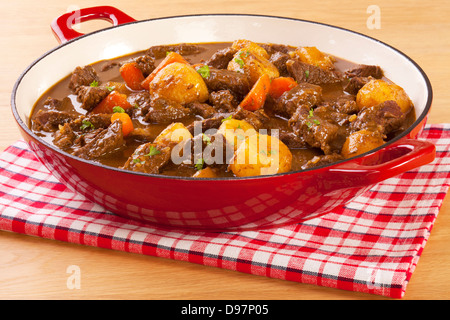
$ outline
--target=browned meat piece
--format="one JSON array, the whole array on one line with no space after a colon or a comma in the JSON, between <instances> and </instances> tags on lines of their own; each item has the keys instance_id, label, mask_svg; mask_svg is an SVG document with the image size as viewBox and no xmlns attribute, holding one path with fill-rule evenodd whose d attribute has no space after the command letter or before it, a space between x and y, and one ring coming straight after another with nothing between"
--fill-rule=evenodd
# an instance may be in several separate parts
<instances>
[{"instance_id":1,"label":"browned meat piece","mask_svg":"<svg viewBox=\"0 0 450 320\"><path fill-rule=\"evenodd\" d=\"M97 129L89 134L91 135L83 137L85 144L81 147L76 149L73 153L74 155L84 159L96 159L104 157L109 155L113 153L123 146L124 142L122 130L122 123L118 120L111 124L108 128L104 129Z\"/></svg>"},{"instance_id":2,"label":"browned meat piece","mask_svg":"<svg viewBox=\"0 0 450 320\"><path fill-rule=\"evenodd\" d=\"M325 106L331 110L341 113L348 114L354 114L358 112L359 110L356 103L355 96L351 95L343 95L341 96L336 98L331 101L327 101L321 104L321 106Z\"/></svg>"},{"instance_id":3,"label":"browned meat piece","mask_svg":"<svg viewBox=\"0 0 450 320\"><path fill-rule=\"evenodd\" d=\"M381 79L382 78L384 74L382 68L378 66L374 65L364 65L362 64L357 67L346 71L345 75L350 78L357 77L372 77L377 79Z\"/></svg>"},{"instance_id":4,"label":"browned meat piece","mask_svg":"<svg viewBox=\"0 0 450 320\"><path fill-rule=\"evenodd\" d=\"M323 84L338 83L343 81L343 77L339 72L335 71L326 70L314 65L309 64L302 62L298 60L291 59L286 62L287 69L290 75L299 83L303 82L307 82L313 84L319 85Z\"/></svg>"},{"instance_id":5,"label":"browned meat piece","mask_svg":"<svg viewBox=\"0 0 450 320\"><path fill-rule=\"evenodd\" d=\"M210 93L209 97L209 101L215 109L219 112L233 112L237 107L239 103L234 96L229 90L222 90L218 91L214 91Z\"/></svg>"},{"instance_id":6,"label":"browned meat piece","mask_svg":"<svg viewBox=\"0 0 450 320\"><path fill-rule=\"evenodd\" d=\"M303 170L316 167L323 166L334 163L345 159L344 158L343 156L337 153L331 153L333 154L316 156L314 158L310 160L305 164L302 167Z\"/></svg>"},{"instance_id":7,"label":"browned meat piece","mask_svg":"<svg viewBox=\"0 0 450 320\"><path fill-rule=\"evenodd\" d=\"M229 47L219 50L212 55L210 59L206 61L206 65L213 68L220 69L227 69L228 63L232 60L234 55L237 51L236 49Z\"/></svg>"},{"instance_id":8,"label":"browned meat piece","mask_svg":"<svg viewBox=\"0 0 450 320\"><path fill-rule=\"evenodd\" d=\"M186 127L193 136L194 136L202 132L206 132L206 131L214 129L218 129L222 123L224 119L231 115L232 114L217 114L211 118L206 119L199 121L195 121Z\"/></svg>"},{"instance_id":9,"label":"browned meat piece","mask_svg":"<svg viewBox=\"0 0 450 320\"><path fill-rule=\"evenodd\" d=\"M166 57L167 53L168 52L172 52L170 51L176 52L183 56L197 54L202 52L206 49L205 48L197 45L187 44L181 44L177 45L162 45L150 47L146 52L146 54L156 59L160 59Z\"/></svg>"},{"instance_id":10,"label":"browned meat piece","mask_svg":"<svg viewBox=\"0 0 450 320\"><path fill-rule=\"evenodd\" d=\"M397 103L389 100L378 105L361 110L356 119L351 124L352 131L357 131L363 129L378 131L385 135L400 129L405 125L405 114L401 110Z\"/></svg>"},{"instance_id":11,"label":"browned meat piece","mask_svg":"<svg viewBox=\"0 0 450 320\"><path fill-rule=\"evenodd\" d=\"M295 113L298 107L303 105L307 107L308 111L312 107L319 104L322 100L322 88L319 86L307 83L301 83L289 91L283 93L281 97L274 103L270 104L271 112L276 115L279 115L284 117L289 118Z\"/></svg>"},{"instance_id":12,"label":"browned meat piece","mask_svg":"<svg viewBox=\"0 0 450 320\"><path fill-rule=\"evenodd\" d=\"M286 62L291 59L289 54L277 51L270 56L269 61L274 64L276 68L277 68L280 74L280 76L288 76L290 75L287 68Z\"/></svg>"},{"instance_id":13,"label":"browned meat piece","mask_svg":"<svg viewBox=\"0 0 450 320\"><path fill-rule=\"evenodd\" d=\"M261 109L254 111L250 111L243 109L239 106L234 113L232 117L235 119L240 120L244 120L250 124L256 129L254 130L259 130L265 128L267 124L270 120L269 116L265 113L265 111Z\"/></svg>"},{"instance_id":14,"label":"browned meat piece","mask_svg":"<svg viewBox=\"0 0 450 320\"><path fill-rule=\"evenodd\" d=\"M289 148L303 148L308 146L302 137L297 135L293 132L284 130L280 130L279 133L279 139Z\"/></svg>"},{"instance_id":15,"label":"browned meat piece","mask_svg":"<svg viewBox=\"0 0 450 320\"><path fill-rule=\"evenodd\" d=\"M155 68L155 59L152 57L148 55L143 55L138 57L134 60L137 64L137 67L141 70L144 76L147 77Z\"/></svg>"},{"instance_id":16,"label":"browned meat piece","mask_svg":"<svg viewBox=\"0 0 450 320\"><path fill-rule=\"evenodd\" d=\"M77 138L77 134L72 130L71 126L67 123L63 124L65 125L60 126L59 130L55 132L55 134L53 142L55 145L63 150L65 150L71 147L74 143Z\"/></svg>"},{"instance_id":17,"label":"browned meat piece","mask_svg":"<svg viewBox=\"0 0 450 320\"><path fill-rule=\"evenodd\" d=\"M126 162L122 168L128 170L145 173L154 174L159 173L161 169L169 163L171 156L171 148L166 146L160 146L156 144L150 143L146 143L139 146Z\"/></svg>"},{"instance_id":18,"label":"browned meat piece","mask_svg":"<svg viewBox=\"0 0 450 320\"><path fill-rule=\"evenodd\" d=\"M71 121L76 118L76 116L63 111L52 110L48 110L40 109L33 118L32 123L32 129L37 131L41 131L52 132L58 130L59 126Z\"/></svg>"},{"instance_id":19,"label":"browned meat piece","mask_svg":"<svg viewBox=\"0 0 450 320\"><path fill-rule=\"evenodd\" d=\"M111 91L105 87L99 86L79 86L77 89L77 97L81 104L81 108L86 109L84 110L90 111L98 105L102 100L108 96Z\"/></svg>"},{"instance_id":20,"label":"browned meat piece","mask_svg":"<svg viewBox=\"0 0 450 320\"><path fill-rule=\"evenodd\" d=\"M295 113L289 121L289 123L294 133L300 137L311 147L316 148L320 148L325 154L329 154L337 152L339 153L345 141L347 135L347 131L345 127L340 127L338 124L323 118L316 114L312 110L304 107L299 107Z\"/></svg>"},{"instance_id":21,"label":"browned meat piece","mask_svg":"<svg viewBox=\"0 0 450 320\"><path fill-rule=\"evenodd\" d=\"M193 114L197 115L205 119L213 117L217 112L215 108L210 105L206 103L197 102L193 102L188 104L185 106L191 110Z\"/></svg>"},{"instance_id":22,"label":"browned meat piece","mask_svg":"<svg viewBox=\"0 0 450 320\"><path fill-rule=\"evenodd\" d=\"M74 92L81 86L90 86L94 81L99 82L99 78L94 68L90 65L87 65L83 67L78 66L75 69L72 73L71 78L69 84L69 89L70 89Z\"/></svg>"},{"instance_id":23,"label":"browned meat piece","mask_svg":"<svg viewBox=\"0 0 450 320\"><path fill-rule=\"evenodd\" d=\"M204 79L205 82L209 90L212 91L228 90L236 96L238 100L242 99L249 91L251 87L248 76L242 73L237 72L224 69L220 69L210 68L210 76Z\"/></svg>"},{"instance_id":24,"label":"browned meat piece","mask_svg":"<svg viewBox=\"0 0 450 320\"><path fill-rule=\"evenodd\" d=\"M142 109L143 114L145 115L144 120L151 123L171 123L185 118L191 114L191 110L185 107L178 103L167 100L160 98L150 100L147 110Z\"/></svg>"},{"instance_id":25,"label":"browned meat piece","mask_svg":"<svg viewBox=\"0 0 450 320\"><path fill-rule=\"evenodd\" d=\"M344 87L344 91L353 95L356 95L361 88L373 78L370 77L352 77Z\"/></svg>"},{"instance_id":26,"label":"browned meat piece","mask_svg":"<svg viewBox=\"0 0 450 320\"><path fill-rule=\"evenodd\" d=\"M266 51L270 56L278 52L283 53L287 53L293 50L293 48L282 44L275 44L269 43L267 44L263 43L262 43L258 45L260 46L266 50Z\"/></svg>"}]
</instances>

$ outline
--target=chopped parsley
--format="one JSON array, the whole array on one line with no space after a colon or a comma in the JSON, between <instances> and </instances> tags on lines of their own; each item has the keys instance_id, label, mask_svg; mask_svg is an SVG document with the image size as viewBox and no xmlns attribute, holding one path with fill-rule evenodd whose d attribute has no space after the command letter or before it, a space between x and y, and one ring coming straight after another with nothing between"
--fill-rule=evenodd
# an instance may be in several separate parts
<instances>
[{"instance_id":1,"label":"chopped parsley","mask_svg":"<svg viewBox=\"0 0 450 320\"><path fill-rule=\"evenodd\" d=\"M205 162L203 158L199 159L196 162L195 167L198 171L199 170L203 169L204 163Z\"/></svg>"},{"instance_id":2,"label":"chopped parsley","mask_svg":"<svg viewBox=\"0 0 450 320\"><path fill-rule=\"evenodd\" d=\"M305 70L305 79L307 80L309 76L310 73L309 70Z\"/></svg>"},{"instance_id":3,"label":"chopped parsley","mask_svg":"<svg viewBox=\"0 0 450 320\"><path fill-rule=\"evenodd\" d=\"M203 65L203 66L197 69L197 72L205 79L209 78L210 74L210 70L208 65Z\"/></svg>"},{"instance_id":4,"label":"chopped parsley","mask_svg":"<svg viewBox=\"0 0 450 320\"><path fill-rule=\"evenodd\" d=\"M211 138L208 136L204 134L202 134L202 139L205 143L206 142L207 145L210 145L211 143Z\"/></svg>"},{"instance_id":5,"label":"chopped parsley","mask_svg":"<svg viewBox=\"0 0 450 320\"><path fill-rule=\"evenodd\" d=\"M90 128L94 129L95 128L93 124L89 121L87 120L83 120L80 129L83 130Z\"/></svg>"},{"instance_id":6,"label":"chopped parsley","mask_svg":"<svg viewBox=\"0 0 450 320\"><path fill-rule=\"evenodd\" d=\"M90 87L98 87L99 86L99 82L95 80L90 83Z\"/></svg>"},{"instance_id":7,"label":"chopped parsley","mask_svg":"<svg viewBox=\"0 0 450 320\"><path fill-rule=\"evenodd\" d=\"M115 90L115 86L111 86L113 87L106 87L107 90L111 92L114 90Z\"/></svg>"},{"instance_id":8,"label":"chopped parsley","mask_svg":"<svg viewBox=\"0 0 450 320\"><path fill-rule=\"evenodd\" d=\"M123 108L119 106L115 106L114 108L113 106L113 112L116 113L125 113L125 110Z\"/></svg>"},{"instance_id":9,"label":"chopped parsley","mask_svg":"<svg viewBox=\"0 0 450 320\"><path fill-rule=\"evenodd\" d=\"M228 117L221 120L222 123L228 120L231 120L232 119L232 115L229 115Z\"/></svg>"},{"instance_id":10,"label":"chopped parsley","mask_svg":"<svg viewBox=\"0 0 450 320\"><path fill-rule=\"evenodd\" d=\"M150 147L149 153L144 156L150 156L148 157L152 156L157 155L161 153L157 148L152 145Z\"/></svg>"}]
</instances>

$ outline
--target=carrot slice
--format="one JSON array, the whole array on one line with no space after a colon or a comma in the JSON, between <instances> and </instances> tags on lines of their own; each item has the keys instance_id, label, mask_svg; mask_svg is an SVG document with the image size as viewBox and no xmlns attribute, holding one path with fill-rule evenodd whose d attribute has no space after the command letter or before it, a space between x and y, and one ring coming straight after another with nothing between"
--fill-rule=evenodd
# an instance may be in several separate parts
<instances>
[{"instance_id":1,"label":"carrot slice","mask_svg":"<svg viewBox=\"0 0 450 320\"><path fill-rule=\"evenodd\" d=\"M122 77L128 87L133 90L141 90L143 89L141 84L145 79L145 78L142 72L138 67L136 62L130 62L123 64L119 70Z\"/></svg>"},{"instance_id":2,"label":"carrot slice","mask_svg":"<svg viewBox=\"0 0 450 320\"><path fill-rule=\"evenodd\" d=\"M264 73L266 74L261 75L253 86L250 91L245 98L241 101L240 106L244 109L251 111L257 110L263 107L268 93L270 89L271 80L268 74Z\"/></svg>"},{"instance_id":3,"label":"carrot slice","mask_svg":"<svg viewBox=\"0 0 450 320\"><path fill-rule=\"evenodd\" d=\"M127 113L121 112L115 112L117 113L113 113L111 117L111 122L113 122L117 120L121 121L122 125L122 129L123 135L124 137L128 135L130 132L134 130L134 127L132 121L130 117Z\"/></svg>"},{"instance_id":4,"label":"carrot slice","mask_svg":"<svg viewBox=\"0 0 450 320\"><path fill-rule=\"evenodd\" d=\"M276 99L280 97L283 93L290 90L299 84L292 78L290 77L279 77L274 79L273 79L270 85L269 95L273 98Z\"/></svg>"},{"instance_id":5,"label":"carrot slice","mask_svg":"<svg viewBox=\"0 0 450 320\"><path fill-rule=\"evenodd\" d=\"M113 91L96 106L91 112L92 113L113 113L113 108L117 106L122 108L125 110L133 107L132 106L128 101L127 98L127 95L119 93L120 92L114 91Z\"/></svg>"},{"instance_id":6,"label":"carrot slice","mask_svg":"<svg viewBox=\"0 0 450 320\"><path fill-rule=\"evenodd\" d=\"M179 54L173 51L168 53L165 59L161 61L159 65L154 69L152 73L145 78L146 79L142 81L141 85L143 88L148 90L149 88L150 83L161 70L168 65L174 62L178 62L188 64L190 63Z\"/></svg>"}]
</instances>

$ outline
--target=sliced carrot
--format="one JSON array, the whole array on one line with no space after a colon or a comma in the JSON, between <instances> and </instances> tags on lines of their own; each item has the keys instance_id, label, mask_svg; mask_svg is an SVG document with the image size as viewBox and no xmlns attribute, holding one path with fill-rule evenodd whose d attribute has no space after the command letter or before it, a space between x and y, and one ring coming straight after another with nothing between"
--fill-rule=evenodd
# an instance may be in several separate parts
<instances>
[{"instance_id":1,"label":"sliced carrot","mask_svg":"<svg viewBox=\"0 0 450 320\"><path fill-rule=\"evenodd\" d=\"M120 93L116 91L113 91L96 106L91 112L92 113L113 113L113 108L117 106L122 108L125 110L133 107L132 106L128 101L127 99L127 95Z\"/></svg>"},{"instance_id":2,"label":"sliced carrot","mask_svg":"<svg viewBox=\"0 0 450 320\"><path fill-rule=\"evenodd\" d=\"M268 74L264 73L266 74L261 75L253 86L250 91L242 101L241 100L240 106L244 109L251 111L257 110L263 107L268 93L270 89L271 80Z\"/></svg>"},{"instance_id":3,"label":"sliced carrot","mask_svg":"<svg viewBox=\"0 0 450 320\"><path fill-rule=\"evenodd\" d=\"M123 112L115 112L117 113L113 113L111 117L111 122L118 120L122 123L122 129L123 135L124 137L128 135L130 132L134 130L133 122L128 114Z\"/></svg>"},{"instance_id":4,"label":"sliced carrot","mask_svg":"<svg viewBox=\"0 0 450 320\"><path fill-rule=\"evenodd\" d=\"M290 77L279 77L274 79L273 79L270 85L269 95L273 98L276 99L280 97L283 93L290 90L299 84L292 78Z\"/></svg>"},{"instance_id":5,"label":"sliced carrot","mask_svg":"<svg viewBox=\"0 0 450 320\"><path fill-rule=\"evenodd\" d=\"M145 78L142 72L138 67L136 62L130 62L123 64L120 68L120 73L127 86L132 90L141 90L143 89L141 84L145 79Z\"/></svg>"},{"instance_id":6,"label":"sliced carrot","mask_svg":"<svg viewBox=\"0 0 450 320\"><path fill-rule=\"evenodd\" d=\"M174 62L177 62L189 64L190 63L179 54L173 51L168 53L165 59L161 61L159 65L154 69L152 73L145 78L146 79L142 81L141 85L143 88L148 90L149 88L150 83L161 70L168 65Z\"/></svg>"}]
</instances>

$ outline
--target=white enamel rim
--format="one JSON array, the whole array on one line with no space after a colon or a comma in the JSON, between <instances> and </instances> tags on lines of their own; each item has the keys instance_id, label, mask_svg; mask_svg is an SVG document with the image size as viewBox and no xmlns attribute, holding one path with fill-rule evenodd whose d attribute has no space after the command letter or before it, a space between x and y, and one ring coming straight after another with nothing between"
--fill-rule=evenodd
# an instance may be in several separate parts
<instances>
[{"instance_id":1,"label":"white enamel rim","mask_svg":"<svg viewBox=\"0 0 450 320\"><path fill-rule=\"evenodd\" d=\"M204 14L167 17L137 21L107 28L84 35L60 45L49 51L33 62L21 75L16 82L11 97L11 106L14 117L23 130L54 151L74 159L112 170L126 171L83 160L66 153L38 138L27 126L28 118L35 103L44 92L60 80L71 73L76 66L81 66L146 49L153 45L186 43L229 42L239 39L247 39L257 42L267 42L297 46L314 46L325 52L357 63L380 65L388 78L405 89L415 105L416 119L415 123L403 133L384 145L369 152L375 152L407 135L426 118L432 104L432 88L429 79L420 66L405 54L389 45L371 37L343 28L307 20L264 15L230 14ZM168 179L198 180L200 178L170 177L125 171L129 173ZM225 178L202 178L207 180L248 179L260 179L274 176L263 177ZM295 171L277 175L294 174L299 171Z\"/></svg>"}]
</instances>

